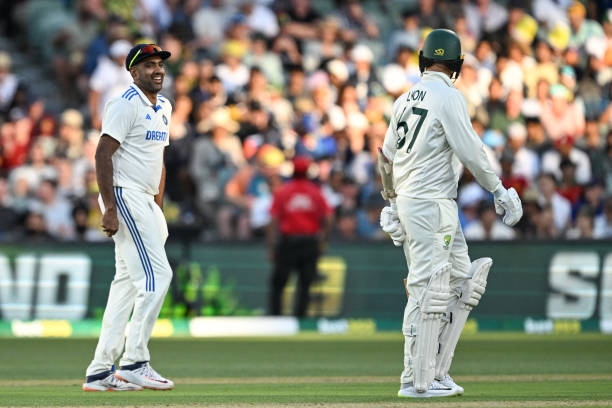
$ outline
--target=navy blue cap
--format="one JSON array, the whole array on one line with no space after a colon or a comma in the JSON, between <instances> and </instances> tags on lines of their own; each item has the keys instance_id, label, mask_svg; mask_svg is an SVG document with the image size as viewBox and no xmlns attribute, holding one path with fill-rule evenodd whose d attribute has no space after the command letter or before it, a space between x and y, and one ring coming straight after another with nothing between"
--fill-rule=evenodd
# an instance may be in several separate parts
<instances>
[{"instance_id":1,"label":"navy blue cap","mask_svg":"<svg viewBox=\"0 0 612 408\"><path fill-rule=\"evenodd\" d=\"M125 65L128 71L134 66L143 60L149 57L154 56L159 56L163 61L171 56L170 52L162 50L158 45L152 44L138 44L131 49L126 58Z\"/></svg>"}]
</instances>

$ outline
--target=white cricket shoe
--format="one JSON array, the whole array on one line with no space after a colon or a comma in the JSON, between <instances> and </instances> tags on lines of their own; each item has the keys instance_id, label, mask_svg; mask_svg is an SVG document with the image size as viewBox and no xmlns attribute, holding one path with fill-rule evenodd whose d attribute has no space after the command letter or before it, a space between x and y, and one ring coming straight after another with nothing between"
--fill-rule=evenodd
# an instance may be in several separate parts
<instances>
[{"instance_id":1,"label":"white cricket shoe","mask_svg":"<svg viewBox=\"0 0 612 408\"><path fill-rule=\"evenodd\" d=\"M155 371L148 362L143 362L121 367L116 371L115 376L120 379L143 387L144 388L156 390L171 390L175 387L173 381L165 378Z\"/></svg>"},{"instance_id":2,"label":"white cricket shoe","mask_svg":"<svg viewBox=\"0 0 612 408\"><path fill-rule=\"evenodd\" d=\"M443 397L456 395L456 391L454 389L450 388L435 380L433 380L427 391L423 392L417 392L414 388L413 383L402 384L400 389L398 392L398 397L420 398Z\"/></svg>"},{"instance_id":3,"label":"white cricket shoe","mask_svg":"<svg viewBox=\"0 0 612 408\"><path fill-rule=\"evenodd\" d=\"M139 391L143 390L143 387L132 383L127 382L116 377L113 371L107 371L97 375L89 376L86 381L82 386L83 391Z\"/></svg>"},{"instance_id":4,"label":"white cricket shoe","mask_svg":"<svg viewBox=\"0 0 612 408\"><path fill-rule=\"evenodd\" d=\"M449 387L455 390L457 396L458 395L463 395L464 393L464 388L455 383L453 379L450 375L446 374L446 375L443 379L437 380L439 382L445 386Z\"/></svg>"}]
</instances>

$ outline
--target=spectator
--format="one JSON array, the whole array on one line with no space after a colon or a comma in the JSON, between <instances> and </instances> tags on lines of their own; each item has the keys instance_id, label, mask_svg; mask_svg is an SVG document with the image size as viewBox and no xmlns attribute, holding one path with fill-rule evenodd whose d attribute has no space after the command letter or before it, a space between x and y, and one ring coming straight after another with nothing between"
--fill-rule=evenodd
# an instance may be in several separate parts
<instances>
[{"instance_id":1,"label":"spectator","mask_svg":"<svg viewBox=\"0 0 612 408\"><path fill-rule=\"evenodd\" d=\"M210 48L215 49L222 41L224 37L224 31L226 23L235 12L231 4L222 0L211 0L208 4L198 9L194 14L192 20L192 25L196 39L199 48L205 49Z\"/></svg>"},{"instance_id":2,"label":"spectator","mask_svg":"<svg viewBox=\"0 0 612 408\"><path fill-rule=\"evenodd\" d=\"M510 240L514 238L515 234L514 230L501 222L498 218L493 203L483 199L479 204L478 209L478 220L475 221L468 225L464 232L465 238L468 240Z\"/></svg>"},{"instance_id":3,"label":"spectator","mask_svg":"<svg viewBox=\"0 0 612 408\"><path fill-rule=\"evenodd\" d=\"M554 176L549 173L542 173L538 179L539 195L538 201L543 210L542 217L544 218L541 227L542 233L547 237L549 233L555 237L559 234L563 233L569 225L571 218L571 206L570 202L559 194L557 190L557 183ZM550 216L554 224L554 231L547 218Z\"/></svg>"},{"instance_id":4,"label":"spectator","mask_svg":"<svg viewBox=\"0 0 612 408\"><path fill-rule=\"evenodd\" d=\"M583 193L583 187L577 184L575 178L575 173L576 165L570 160L564 157L559 166L562 174L559 189L559 194L568 200L572 206L577 205Z\"/></svg>"},{"instance_id":5,"label":"spectator","mask_svg":"<svg viewBox=\"0 0 612 408\"><path fill-rule=\"evenodd\" d=\"M573 227L569 229L566 233L566 239L594 239L594 215L592 210L587 206L581 208L577 215L575 223Z\"/></svg>"},{"instance_id":6,"label":"spectator","mask_svg":"<svg viewBox=\"0 0 612 408\"><path fill-rule=\"evenodd\" d=\"M39 183L37 195L41 213L44 219L49 234L54 238L64 240L69 240L74 238L74 223L71 214L71 206L69 202L58 194L56 181L52 179L44 179Z\"/></svg>"},{"instance_id":7,"label":"spectator","mask_svg":"<svg viewBox=\"0 0 612 408\"><path fill-rule=\"evenodd\" d=\"M388 43L387 52L387 58L390 60L394 59L400 47L405 47L414 50L418 49L421 39L419 15L419 11L414 8L409 8L402 12L402 27L392 33ZM433 3L433 1L429 1L428 3ZM431 27L438 27L437 25Z\"/></svg>"},{"instance_id":8,"label":"spectator","mask_svg":"<svg viewBox=\"0 0 612 408\"><path fill-rule=\"evenodd\" d=\"M279 32L279 28L277 19L273 12L265 5L260 2L252 0L241 0L240 11L246 18L246 23L251 30L255 32L261 32L268 38L274 38Z\"/></svg>"},{"instance_id":9,"label":"spectator","mask_svg":"<svg viewBox=\"0 0 612 408\"><path fill-rule=\"evenodd\" d=\"M524 125L518 122L513 122L508 128L508 145L514 157L514 162L512 170L512 175L524 177L528 182L534 181L539 171L539 160L535 152L525 146L527 138L527 131Z\"/></svg>"},{"instance_id":10,"label":"spectator","mask_svg":"<svg viewBox=\"0 0 612 408\"><path fill-rule=\"evenodd\" d=\"M571 36L569 40L569 46L578 48L582 47L589 38L594 37L603 37L604 33L600 24L592 20L586 19L586 8L580 1L576 0L568 10L568 14L571 30Z\"/></svg>"},{"instance_id":11,"label":"spectator","mask_svg":"<svg viewBox=\"0 0 612 408\"><path fill-rule=\"evenodd\" d=\"M573 97L571 92L564 86L559 83L550 87L550 94L552 101L543 106L541 120L547 133L554 142L564 136L569 136L576 140L583 136L585 128L585 121L583 113L577 105L571 101Z\"/></svg>"},{"instance_id":12,"label":"spectator","mask_svg":"<svg viewBox=\"0 0 612 408\"><path fill-rule=\"evenodd\" d=\"M597 239L601 239L612 238L612 197L608 196L604 202L603 209L603 213L595 218L594 226L593 237Z\"/></svg>"},{"instance_id":13,"label":"spectator","mask_svg":"<svg viewBox=\"0 0 612 408\"><path fill-rule=\"evenodd\" d=\"M129 72L125 68L125 59L132 46L127 40L116 40L110 47L109 52L109 56L103 55L100 58L94 71L89 81L89 95L88 100L92 126L94 128L100 130L101 126L101 119L105 105L111 99L120 95L129 87L132 82L132 78Z\"/></svg>"},{"instance_id":14,"label":"spectator","mask_svg":"<svg viewBox=\"0 0 612 408\"><path fill-rule=\"evenodd\" d=\"M359 0L346 0L338 15L342 29L342 37L345 42L355 42L361 39L368 38L378 38L380 33L376 22L370 18L364 10L362 5Z\"/></svg>"},{"instance_id":15,"label":"spectator","mask_svg":"<svg viewBox=\"0 0 612 408\"><path fill-rule=\"evenodd\" d=\"M543 154L541 168L543 172L548 172L554 174L557 180L561 180L562 175L560 165L562 159L567 158L576 165L576 182L579 184L585 184L589 182L592 176L591 171L590 162L587 154L580 150L574 147L574 139L570 136L564 136L554 141L554 148L550 149Z\"/></svg>"},{"instance_id":16,"label":"spectator","mask_svg":"<svg viewBox=\"0 0 612 408\"><path fill-rule=\"evenodd\" d=\"M489 0L475 0L477 1L466 2L463 7L463 11L466 17L468 28L477 38L481 38L485 34L494 32L501 28L506 24L508 17L508 13L505 8L493 1Z\"/></svg>"}]
</instances>

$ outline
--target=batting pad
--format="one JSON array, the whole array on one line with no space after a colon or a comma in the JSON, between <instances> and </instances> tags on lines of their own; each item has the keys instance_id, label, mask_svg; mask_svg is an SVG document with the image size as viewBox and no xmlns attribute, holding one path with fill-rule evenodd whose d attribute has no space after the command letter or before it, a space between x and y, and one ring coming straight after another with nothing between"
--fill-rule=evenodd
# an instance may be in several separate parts
<instances>
[{"instance_id":1,"label":"batting pad","mask_svg":"<svg viewBox=\"0 0 612 408\"><path fill-rule=\"evenodd\" d=\"M492 258L480 258L471 263L470 273L471 279L466 279L460 289L459 297L455 297L450 305L447 317L448 321L440 333L439 344L439 352L437 358L435 370L435 378L439 379L443 379L448 372L453 358L455 349L470 312L478 303L485 289L489 271L492 265Z\"/></svg>"},{"instance_id":2,"label":"batting pad","mask_svg":"<svg viewBox=\"0 0 612 408\"><path fill-rule=\"evenodd\" d=\"M447 312L450 296L450 290L449 283L451 268L451 264L446 264L435 271L432 275L420 302L420 308L415 326L416 330L414 353L414 387L417 392L426 392L434 378L436 362L436 356L438 349L438 336L440 332L442 316Z\"/></svg>"}]
</instances>

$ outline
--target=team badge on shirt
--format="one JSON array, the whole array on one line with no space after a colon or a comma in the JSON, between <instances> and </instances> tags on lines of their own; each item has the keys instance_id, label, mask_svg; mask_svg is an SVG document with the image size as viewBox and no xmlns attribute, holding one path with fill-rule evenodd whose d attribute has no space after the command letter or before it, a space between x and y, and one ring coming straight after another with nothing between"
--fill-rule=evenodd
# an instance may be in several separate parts
<instances>
[{"instance_id":1,"label":"team badge on shirt","mask_svg":"<svg viewBox=\"0 0 612 408\"><path fill-rule=\"evenodd\" d=\"M446 234L444 237L444 249L449 249L449 247L451 240L451 236L450 234Z\"/></svg>"},{"instance_id":2,"label":"team badge on shirt","mask_svg":"<svg viewBox=\"0 0 612 408\"><path fill-rule=\"evenodd\" d=\"M165 125L168 125L168 120L165 115L162 115L162 118Z\"/></svg>"}]
</instances>

